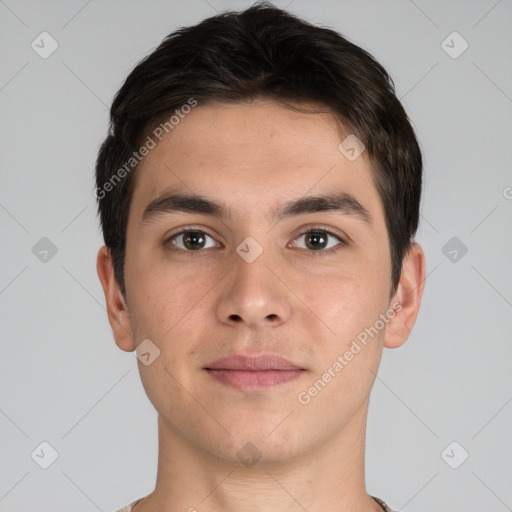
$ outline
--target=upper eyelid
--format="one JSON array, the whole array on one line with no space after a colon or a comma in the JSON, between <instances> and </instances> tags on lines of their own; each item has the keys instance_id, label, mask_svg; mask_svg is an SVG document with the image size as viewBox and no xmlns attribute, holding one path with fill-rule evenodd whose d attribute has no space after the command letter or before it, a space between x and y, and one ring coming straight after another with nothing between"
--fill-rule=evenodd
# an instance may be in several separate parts
<instances>
[{"instance_id":1,"label":"upper eyelid","mask_svg":"<svg viewBox=\"0 0 512 512\"><path fill-rule=\"evenodd\" d=\"M204 228L196 227L192 226L190 227L182 228L181 230L171 235L165 236L165 241L169 241L179 236L189 232L200 232L205 234L210 237L216 241L217 241L215 236L210 233Z\"/></svg>"},{"instance_id":2,"label":"upper eyelid","mask_svg":"<svg viewBox=\"0 0 512 512\"><path fill-rule=\"evenodd\" d=\"M334 236L342 240L345 238L341 235L328 228L324 227L317 226L313 226L301 231L294 239L309 233L318 231L327 233L329 235Z\"/></svg>"}]
</instances>

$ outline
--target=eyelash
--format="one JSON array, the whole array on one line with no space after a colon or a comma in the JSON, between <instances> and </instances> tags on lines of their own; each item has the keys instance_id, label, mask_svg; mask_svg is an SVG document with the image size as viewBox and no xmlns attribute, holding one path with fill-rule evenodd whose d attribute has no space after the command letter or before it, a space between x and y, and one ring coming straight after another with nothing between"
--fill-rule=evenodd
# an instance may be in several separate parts
<instances>
[{"instance_id":1,"label":"eyelash","mask_svg":"<svg viewBox=\"0 0 512 512\"><path fill-rule=\"evenodd\" d=\"M348 245L347 241L343 239L338 235L327 229L321 226L311 226L305 231L299 234L293 241L297 240L299 237L315 232L319 232L338 239L340 243L329 249L310 250L299 248L300 250L305 251L309 255L314 257L329 254L334 254L341 250ZM189 226L188 228L184 229L168 238L164 241L164 245L174 252L186 252L192 255L198 255L205 250L192 251L177 247L171 242L176 238L181 235L191 232L198 232L206 235L213 239L214 237L199 227Z\"/></svg>"}]
</instances>

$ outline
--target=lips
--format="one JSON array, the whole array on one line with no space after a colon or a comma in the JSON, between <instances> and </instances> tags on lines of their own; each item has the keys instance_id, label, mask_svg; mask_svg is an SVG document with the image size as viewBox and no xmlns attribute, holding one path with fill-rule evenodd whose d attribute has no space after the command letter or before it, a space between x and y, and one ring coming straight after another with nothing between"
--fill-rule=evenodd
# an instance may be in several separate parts
<instances>
[{"instance_id":1,"label":"lips","mask_svg":"<svg viewBox=\"0 0 512 512\"><path fill-rule=\"evenodd\" d=\"M205 369L226 370L262 371L269 370L301 370L302 368L292 363L286 359L276 354L261 354L259 355L233 355L221 358L208 365Z\"/></svg>"},{"instance_id":2,"label":"lips","mask_svg":"<svg viewBox=\"0 0 512 512\"><path fill-rule=\"evenodd\" d=\"M295 379L301 375L305 370L277 354L255 354L251 355L233 355L221 358L207 365L204 369L216 380L226 385L242 390L259 390L285 383Z\"/></svg>"}]
</instances>

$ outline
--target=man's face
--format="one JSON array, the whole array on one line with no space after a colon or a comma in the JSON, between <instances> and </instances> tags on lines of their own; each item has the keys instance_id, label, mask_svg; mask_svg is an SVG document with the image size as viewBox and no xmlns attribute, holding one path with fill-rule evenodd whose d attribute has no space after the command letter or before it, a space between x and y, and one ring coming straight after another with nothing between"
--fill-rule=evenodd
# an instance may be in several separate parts
<instances>
[{"instance_id":1,"label":"man's face","mask_svg":"<svg viewBox=\"0 0 512 512\"><path fill-rule=\"evenodd\" d=\"M136 346L147 338L159 348L161 354L148 367L139 363L142 382L150 399L170 433L225 460L237 461L237 452L249 441L263 454L262 462L297 457L327 443L364 416L367 400L379 364L385 327L353 348L358 335L373 326L390 308L391 270L389 244L384 215L366 152L352 162L337 149L342 139L331 114L300 114L270 102L197 106L142 161L128 221L125 269L127 297ZM228 368L212 372L213 362L228 355L279 354L301 370L245 373ZM191 212L150 208L143 221L143 213L150 203L165 193L178 193L204 197L230 211L222 216L195 210L194 202L187 203ZM340 209L321 211L311 202L277 216L284 205L309 198L336 194L343 195ZM316 391L308 391L317 382Z\"/></svg>"}]
</instances>

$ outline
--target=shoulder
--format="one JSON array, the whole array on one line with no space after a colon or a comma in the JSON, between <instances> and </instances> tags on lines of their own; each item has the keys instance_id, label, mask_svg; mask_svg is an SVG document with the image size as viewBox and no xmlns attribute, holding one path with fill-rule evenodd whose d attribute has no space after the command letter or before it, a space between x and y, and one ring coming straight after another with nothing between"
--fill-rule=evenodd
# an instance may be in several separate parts
<instances>
[{"instance_id":1,"label":"shoulder","mask_svg":"<svg viewBox=\"0 0 512 512\"><path fill-rule=\"evenodd\" d=\"M395 512L382 500L376 497L372 496L373 499L382 507L383 511L388 512Z\"/></svg>"},{"instance_id":2,"label":"shoulder","mask_svg":"<svg viewBox=\"0 0 512 512\"><path fill-rule=\"evenodd\" d=\"M140 498L127 505L116 511L117 512L130 512L132 511L132 507L142 499L143 498Z\"/></svg>"},{"instance_id":3,"label":"shoulder","mask_svg":"<svg viewBox=\"0 0 512 512\"><path fill-rule=\"evenodd\" d=\"M139 499L138 499L116 511L117 512L131 512L134 505L139 502L143 498ZM391 509L390 509L384 501L376 497L372 496L374 500L378 502L382 507L385 512L395 512Z\"/></svg>"}]
</instances>

